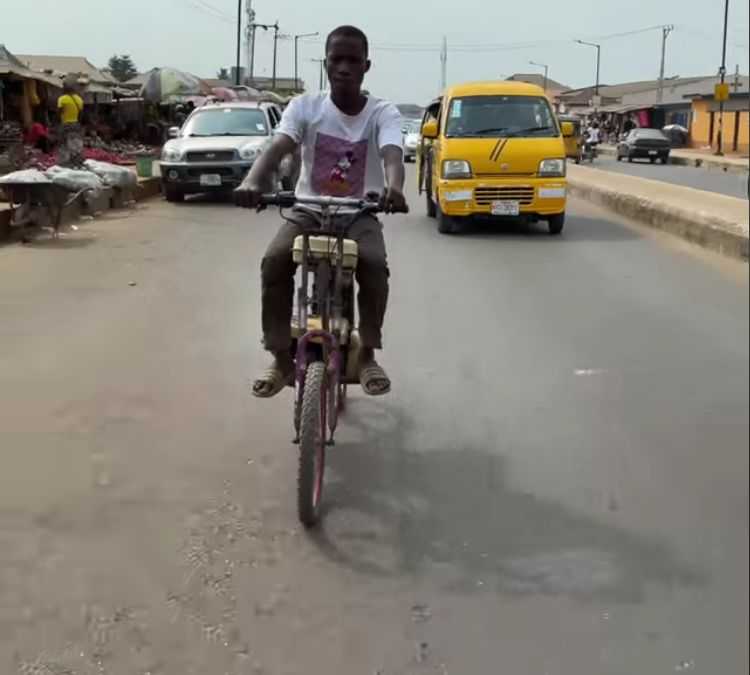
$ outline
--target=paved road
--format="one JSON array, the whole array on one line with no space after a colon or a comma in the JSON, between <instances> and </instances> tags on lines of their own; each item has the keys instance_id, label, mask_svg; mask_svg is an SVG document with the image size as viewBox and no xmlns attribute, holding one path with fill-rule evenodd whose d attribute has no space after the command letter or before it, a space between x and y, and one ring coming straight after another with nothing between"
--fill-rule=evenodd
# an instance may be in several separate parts
<instances>
[{"instance_id":1,"label":"paved road","mask_svg":"<svg viewBox=\"0 0 750 675\"><path fill-rule=\"evenodd\" d=\"M275 214L255 215L212 202L175 206L154 201L130 215L87 223L60 242L0 248L0 457L0 672L183 675L407 674L622 675L681 672L732 675L747 672L748 458L748 267L713 259L623 224L586 204L572 202L568 232L558 240L528 229L480 229L459 238L439 236L413 197L414 215L388 220L393 289L384 360L395 381L394 394L377 401L356 394L330 461L325 528L312 536L296 526L289 396L261 403L247 396L246 378L266 362L258 347L258 260L275 226Z\"/></svg>"},{"instance_id":2,"label":"paved road","mask_svg":"<svg viewBox=\"0 0 750 675\"><path fill-rule=\"evenodd\" d=\"M748 174L725 173L720 171L686 166L672 165L651 164L645 160L635 160L632 164L625 161L619 162L612 156L601 155L594 161L594 167L603 170L627 174L653 180L657 180L702 190L719 193L738 198L747 199L748 181Z\"/></svg>"}]
</instances>

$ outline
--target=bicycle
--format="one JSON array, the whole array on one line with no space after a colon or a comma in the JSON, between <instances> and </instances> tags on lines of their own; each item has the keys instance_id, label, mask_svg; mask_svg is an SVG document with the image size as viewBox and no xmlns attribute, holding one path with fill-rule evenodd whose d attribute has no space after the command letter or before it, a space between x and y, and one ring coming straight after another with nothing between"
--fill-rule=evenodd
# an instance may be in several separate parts
<instances>
[{"instance_id":1,"label":"bicycle","mask_svg":"<svg viewBox=\"0 0 750 675\"><path fill-rule=\"evenodd\" d=\"M293 216L285 216L283 209L295 207L312 216L319 229L305 229L295 239L292 252L294 261L299 267L299 284L296 290L296 312L292 320L292 355L294 359L294 443L299 445L297 502L299 519L308 528L319 522L327 446L333 446L339 416L345 408L347 385L358 383L359 336L354 324L354 272L357 265L358 247L356 242L346 238L347 229L362 215L380 213L382 209L377 195L368 195L368 199L324 197L297 197L292 191L262 195L259 206L279 206L283 218L296 224ZM346 209L348 213L340 214L340 209Z\"/></svg>"}]
</instances>

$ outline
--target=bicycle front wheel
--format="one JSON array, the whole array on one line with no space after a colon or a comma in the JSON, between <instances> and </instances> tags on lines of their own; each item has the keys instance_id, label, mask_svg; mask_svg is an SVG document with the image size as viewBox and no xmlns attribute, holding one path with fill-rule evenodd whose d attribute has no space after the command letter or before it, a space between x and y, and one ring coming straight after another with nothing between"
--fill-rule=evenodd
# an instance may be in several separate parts
<instances>
[{"instance_id":1,"label":"bicycle front wheel","mask_svg":"<svg viewBox=\"0 0 750 675\"><path fill-rule=\"evenodd\" d=\"M327 404L327 384L326 367L323 362L317 361L309 364L307 368L302 399L302 407L300 419L300 433L298 475L298 515L301 522L307 527L313 527L319 520L325 462Z\"/></svg>"}]
</instances>

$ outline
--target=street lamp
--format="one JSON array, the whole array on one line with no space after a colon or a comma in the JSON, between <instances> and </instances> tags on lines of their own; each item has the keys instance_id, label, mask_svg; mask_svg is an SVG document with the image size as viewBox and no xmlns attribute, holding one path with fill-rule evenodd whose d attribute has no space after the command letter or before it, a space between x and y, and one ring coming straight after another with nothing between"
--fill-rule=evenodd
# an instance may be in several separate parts
<instances>
[{"instance_id":1,"label":"street lamp","mask_svg":"<svg viewBox=\"0 0 750 675\"><path fill-rule=\"evenodd\" d=\"M595 91L595 95L598 100L599 94L600 65L601 46L600 44L588 42L581 40L576 40L575 42L582 45L587 46L593 47L597 49L596 76Z\"/></svg>"},{"instance_id":2,"label":"street lamp","mask_svg":"<svg viewBox=\"0 0 750 675\"><path fill-rule=\"evenodd\" d=\"M549 66L545 64L538 63L533 61L529 61L529 64L535 66L539 67L544 68L544 81L543 88L545 92L547 91L548 75L549 70Z\"/></svg>"},{"instance_id":3,"label":"street lamp","mask_svg":"<svg viewBox=\"0 0 750 675\"><path fill-rule=\"evenodd\" d=\"M319 35L319 32L310 32L312 33L298 34L294 35L294 77L295 89L299 91L298 64L298 40L309 37L314 37Z\"/></svg>"}]
</instances>

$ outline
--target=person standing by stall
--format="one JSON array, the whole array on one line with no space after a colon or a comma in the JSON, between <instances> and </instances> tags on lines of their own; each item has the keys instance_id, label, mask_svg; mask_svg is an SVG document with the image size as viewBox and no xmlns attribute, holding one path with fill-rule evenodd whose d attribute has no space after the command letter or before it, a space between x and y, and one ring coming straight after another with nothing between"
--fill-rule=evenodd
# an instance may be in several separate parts
<instances>
[{"instance_id":1,"label":"person standing by stall","mask_svg":"<svg viewBox=\"0 0 750 675\"><path fill-rule=\"evenodd\" d=\"M50 153L51 147L51 141L48 128L42 120L35 120L24 135L24 142L28 145L40 150L46 154Z\"/></svg>"},{"instance_id":2,"label":"person standing by stall","mask_svg":"<svg viewBox=\"0 0 750 675\"><path fill-rule=\"evenodd\" d=\"M84 101L70 82L64 82L63 87L63 95L58 98L57 106L61 123L60 146L58 150L58 165L73 168L83 165L83 135L81 125L81 118L84 107Z\"/></svg>"}]
</instances>

